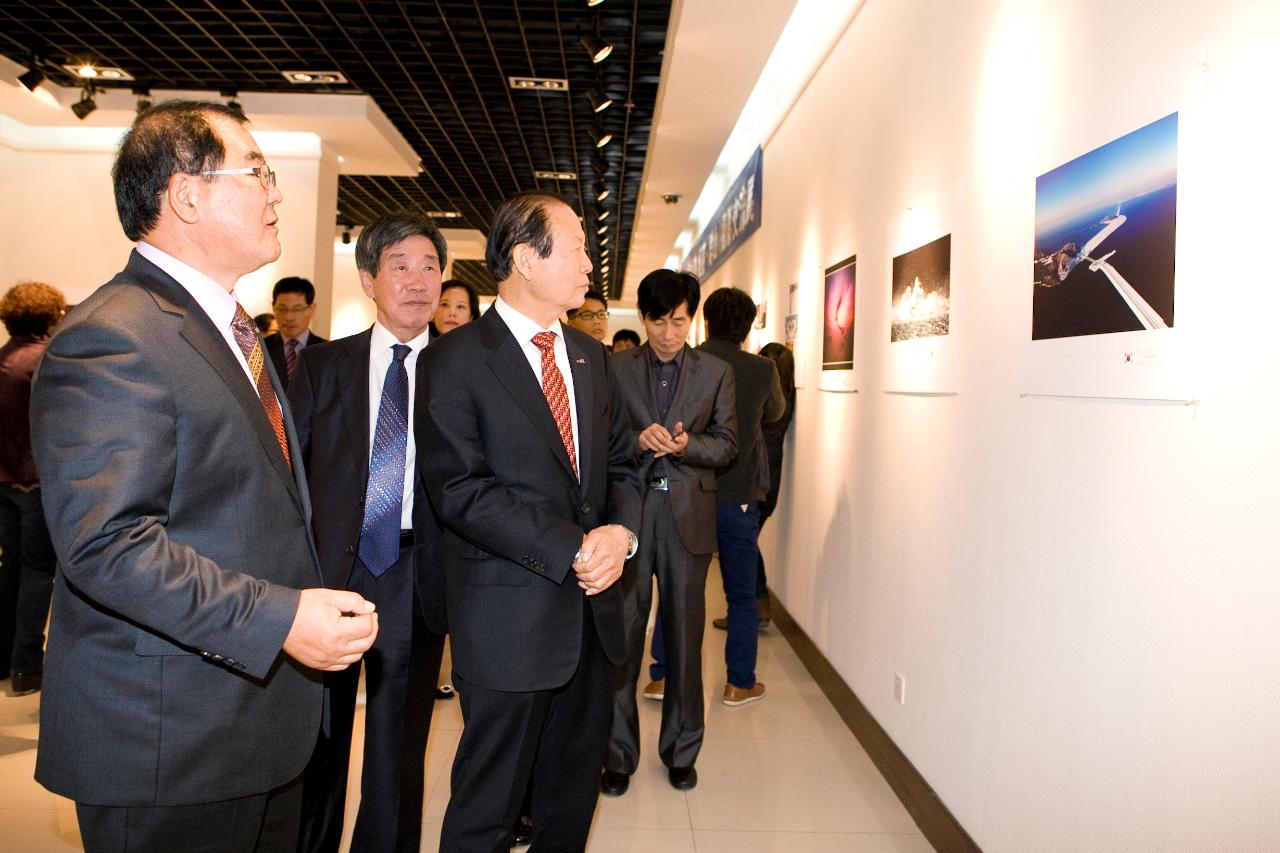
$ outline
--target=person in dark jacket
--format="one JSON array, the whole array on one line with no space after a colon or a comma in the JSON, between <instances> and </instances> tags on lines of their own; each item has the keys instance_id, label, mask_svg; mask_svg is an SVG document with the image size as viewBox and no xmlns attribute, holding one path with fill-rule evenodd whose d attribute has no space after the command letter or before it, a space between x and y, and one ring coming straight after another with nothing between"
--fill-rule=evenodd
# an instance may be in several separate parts
<instances>
[{"instance_id":1,"label":"person in dark jacket","mask_svg":"<svg viewBox=\"0 0 1280 853\"><path fill-rule=\"evenodd\" d=\"M42 683L44 632L52 594L56 557L44 517L38 476L32 454L29 409L32 379L48 341L48 334L62 317L67 307L63 294L49 284L28 281L11 288L0 301L0 318L11 338L0 349L0 678L11 676L14 695L25 695L39 690Z\"/></svg>"}]
</instances>

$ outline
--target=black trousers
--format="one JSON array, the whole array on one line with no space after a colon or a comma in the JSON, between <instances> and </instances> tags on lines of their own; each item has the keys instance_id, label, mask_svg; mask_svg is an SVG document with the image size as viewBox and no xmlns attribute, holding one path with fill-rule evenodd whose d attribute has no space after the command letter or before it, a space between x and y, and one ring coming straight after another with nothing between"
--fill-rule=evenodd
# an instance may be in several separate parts
<instances>
[{"instance_id":1,"label":"black trousers","mask_svg":"<svg viewBox=\"0 0 1280 853\"><path fill-rule=\"evenodd\" d=\"M444 639L426 627L415 589L413 548L402 547L398 562L376 579L358 560L347 587L375 603L379 617L379 635L362 660L366 676L365 731L360 802L351 849L363 853L417 853L420 846L425 780L425 754ZM330 706L329 735L321 734L304 776L303 814L298 850L304 853L336 853L341 841L355 709L361 662L340 672L325 674Z\"/></svg>"},{"instance_id":2,"label":"black trousers","mask_svg":"<svg viewBox=\"0 0 1280 853\"><path fill-rule=\"evenodd\" d=\"M652 600L653 580L656 576L660 599L659 620L654 632L662 634L666 651L665 686L658 749L659 757L667 767L692 767L698 757L705 730L701 650L705 618L705 589L711 555L694 555L685 548L675 524L668 491L648 491L644 499L639 550L622 578L625 605L627 660L613 671L613 708L609 744L604 766L609 771L634 774L641 752L636 687L643 661L645 633Z\"/></svg>"},{"instance_id":3,"label":"black trousers","mask_svg":"<svg viewBox=\"0 0 1280 853\"><path fill-rule=\"evenodd\" d=\"M41 503L41 489L37 486L28 491L12 484L0 484L0 624L0 673L41 671L43 667L45 625L48 618L56 565L56 556L46 524Z\"/></svg>"},{"instance_id":4,"label":"black trousers","mask_svg":"<svg viewBox=\"0 0 1280 853\"><path fill-rule=\"evenodd\" d=\"M293 853L297 842L302 787L300 778L269 792L218 802L177 806L121 807L77 803L77 816L86 853L258 853Z\"/></svg>"},{"instance_id":5,"label":"black trousers","mask_svg":"<svg viewBox=\"0 0 1280 853\"><path fill-rule=\"evenodd\" d=\"M455 669L453 678L461 703L465 723L452 769L451 797L445 814L440 846L441 853L505 853L510 849L513 831L526 790L530 786L534 831L531 853L571 853L585 849L599 790L599 777L610 715L610 666L595 631L594 619L584 594L583 632L578 670L567 684L551 691L507 692L487 689L467 682Z\"/></svg>"}]
</instances>

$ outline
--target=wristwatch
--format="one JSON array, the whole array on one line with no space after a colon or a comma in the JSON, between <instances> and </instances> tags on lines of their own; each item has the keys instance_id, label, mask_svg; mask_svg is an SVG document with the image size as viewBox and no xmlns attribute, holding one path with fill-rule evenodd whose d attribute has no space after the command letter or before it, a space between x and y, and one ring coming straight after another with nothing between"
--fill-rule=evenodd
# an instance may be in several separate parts
<instances>
[{"instance_id":1,"label":"wristwatch","mask_svg":"<svg viewBox=\"0 0 1280 853\"><path fill-rule=\"evenodd\" d=\"M624 526L621 526L628 536L629 546L628 551L624 559L629 560L637 554L639 544L637 536L629 529Z\"/></svg>"}]
</instances>

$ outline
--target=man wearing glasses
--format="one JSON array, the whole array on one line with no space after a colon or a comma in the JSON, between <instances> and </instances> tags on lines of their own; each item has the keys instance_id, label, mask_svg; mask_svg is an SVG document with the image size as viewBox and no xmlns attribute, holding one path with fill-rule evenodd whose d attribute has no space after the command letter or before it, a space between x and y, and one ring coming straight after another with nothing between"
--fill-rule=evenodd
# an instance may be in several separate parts
<instances>
[{"instance_id":1,"label":"man wearing glasses","mask_svg":"<svg viewBox=\"0 0 1280 853\"><path fill-rule=\"evenodd\" d=\"M585 332L603 344L607 334L609 312L606 298L600 291L593 289L587 289L582 306L569 312L567 316L570 326Z\"/></svg>"},{"instance_id":2,"label":"man wearing glasses","mask_svg":"<svg viewBox=\"0 0 1280 853\"><path fill-rule=\"evenodd\" d=\"M280 256L276 208L283 198L242 117L217 102L169 101L140 114L122 142L112 172L118 215L127 238L138 243L124 270L71 312L50 341L35 380L31 404L33 444L58 564L45 666L36 780L74 801L86 851L295 850L300 812L302 771L320 733L323 705L320 670L339 671L359 659L378 634L374 605L352 591L324 589L309 526L311 510L296 437L280 383L234 290L239 279Z\"/></svg>"},{"instance_id":3,"label":"man wearing glasses","mask_svg":"<svg viewBox=\"0 0 1280 853\"><path fill-rule=\"evenodd\" d=\"M290 276L281 279L274 285L272 308L279 331L264 338L264 343L278 375L288 385L292 382L303 348L323 342L327 340L309 329L316 311L314 286L306 277Z\"/></svg>"}]
</instances>

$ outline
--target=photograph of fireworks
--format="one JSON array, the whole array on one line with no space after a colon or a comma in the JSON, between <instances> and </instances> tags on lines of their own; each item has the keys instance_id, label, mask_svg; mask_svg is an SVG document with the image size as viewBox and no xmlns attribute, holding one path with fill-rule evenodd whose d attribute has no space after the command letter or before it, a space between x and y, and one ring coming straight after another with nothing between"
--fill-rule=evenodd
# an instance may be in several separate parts
<instances>
[{"instance_id":1,"label":"photograph of fireworks","mask_svg":"<svg viewBox=\"0 0 1280 853\"><path fill-rule=\"evenodd\" d=\"M948 335L950 323L950 291L951 235L947 235L895 258L892 265L892 280L890 334L891 342Z\"/></svg>"},{"instance_id":2,"label":"photograph of fireworks","mask_svg":"<svg viewBox=\"0 0 1280 853\"><path fill-rule=\"evenodd\" d=\"M856 278L856 255L827 269L824 278L825 285L823 311L823 353L822 370L853 370L854 351Z\"/></svg>"},{"instance_id":3,"label":"photograph of fireworks","mask_svg":"<svg viewBox=\"0 0 1280 853\"><path fill-rule=\"evenodd\" d=\"M1174 270L1176 225L1178 113L1173 113L1039 176L1036 182L1035 246L1033 265L1032 340L1171 328L1174 324Z\"/></svg>"}]
</instances>

